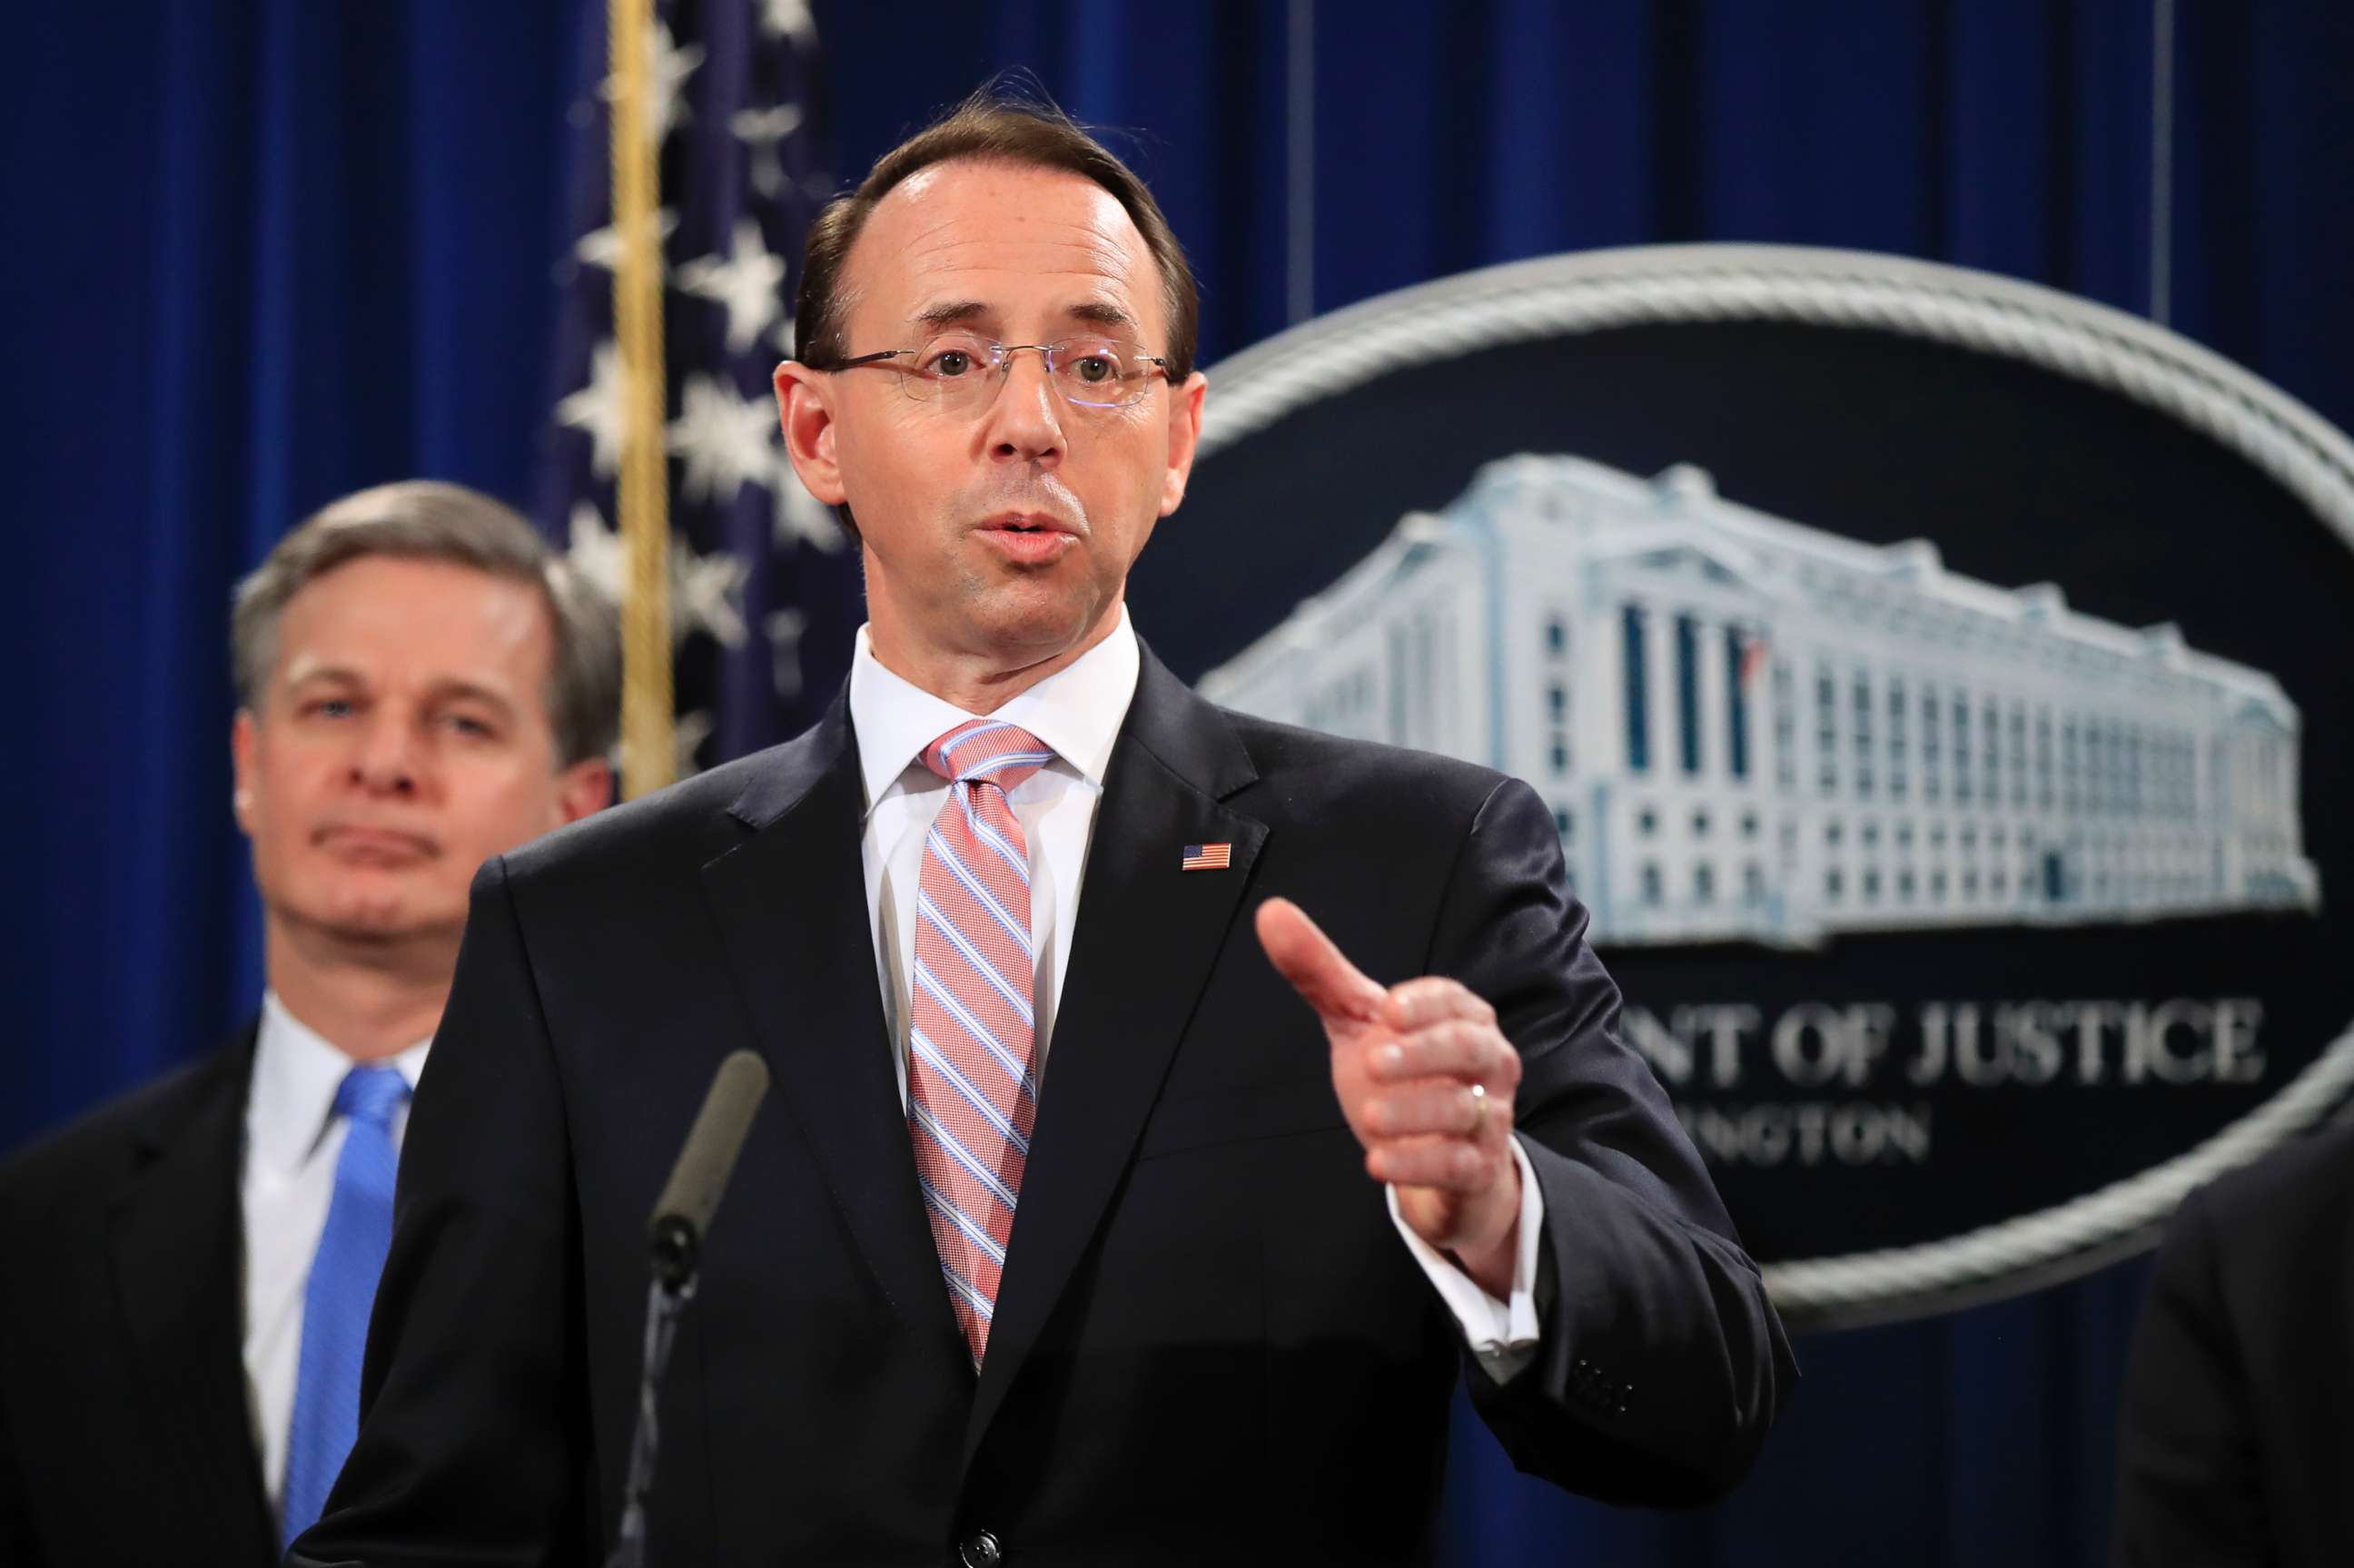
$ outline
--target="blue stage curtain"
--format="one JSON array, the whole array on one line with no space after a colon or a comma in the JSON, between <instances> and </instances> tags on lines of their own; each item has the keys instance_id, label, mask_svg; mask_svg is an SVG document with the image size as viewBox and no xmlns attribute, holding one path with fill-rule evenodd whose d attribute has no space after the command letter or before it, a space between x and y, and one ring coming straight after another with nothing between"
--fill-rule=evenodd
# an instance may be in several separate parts
<instances>
[{"instance_id":1,"label":"blue stage curtain","mask_svg":"<svg viewBox=\"0 0 2354 1568\"><path fill-rule=\"evenodd\" d=\"M546 351L557 302L549 270L570 213L561 196L581 13L573 2L356 5L270 3L64 7L23 34L5 115L9 220L0 290L8 352L4 415L12 487L0 620L16 641L5 768L11 1035L0 1063L0 1145L215 1044L259 1005L259 923L228 804L227 610L234 580L308 510L360 485L421 473L456 479L523 502L551 394Z\"/></svg>"},{"instance_id":2,"label":"blue stage curtain","mask_svg":"<svg viewBox=\"0 0 2354 1568\"><path fill-rule=\"evenodd\" d=\"M400 6L257 2L54 7L21 34L1 112L9 242L0 249L9 561L0 574L0 667L12 685L0 785L8 903L0 1149L210 1044L256 1004L258 923L228 804L226 609L230 585L291 523L339 493L400 475L446 476L527 504L539 466L568 191L581 142L567 119L600 70L601 6L573 0L416 0ZM2148 0L1447 0L1117 6L1096 0L821 4L840 170L849 172L991 70L1021 66L1082 118L1140 129L1131 151L1162 198L1204 281L1205 361L1350 301L1470 267L1564 249L1665 240L1752 239L1860 247L1955 261L2043 281L2137 313L2151 306L2152 7ZM1609 1511L1514 1477L1484 1431L1458 1421L1447 1536L1453 1561L1630 1565L2092 1563L2103 1555L2115 1394L2144 1269L2134 1264L2045 1294L1938 1321L1807 1340L1805 1382L1757 1476L1726 1506L1680 1518ZM2271 0L2263 5L2178 5L2171 323L2354 427L2354 210L2353 23L2339 0ZM1292 277L1292 87L1312 65L1312 269Z\"/></svg>"}]
</instances>

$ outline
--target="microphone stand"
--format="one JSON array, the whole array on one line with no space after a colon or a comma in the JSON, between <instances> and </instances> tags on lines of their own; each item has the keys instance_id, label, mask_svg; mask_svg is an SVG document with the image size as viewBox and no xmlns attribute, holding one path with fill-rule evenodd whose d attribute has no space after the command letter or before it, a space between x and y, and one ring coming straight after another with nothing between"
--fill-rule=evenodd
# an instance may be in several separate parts
<instances>
[{"instance_id":1,"label":"microphone stand","mask_svg":"<svg viewBox=\"0 0 2354 1568\"><path fill-rule=\"evenodd\" d=\"M659 1447L658 1392L671 1355L679 1318L695 1291L704 1239L770 1078L758 1054L739 1049L722 1062L648 1224L651 1271L639 1395L621 1510L606 1568L644 1568L648 1507Z\"/></svg>"},{"instance_id":2,"label":"microphone stand","mask_svg":"<svg viewBox=\"0 0 2354 1568\"><path fill-rule=\"evenodd\" d=\"M633 1429L623 1505L613 1549L605 1568L643 1568L645 1557L646 1500L652 1488L659 1446L658 1387L665 1373L680 1315L695 1292L696 1280L691 1267L681 1284L674 1286L660 1273L650 1282L638 1409Z\"/></svg>"}]
</instances>

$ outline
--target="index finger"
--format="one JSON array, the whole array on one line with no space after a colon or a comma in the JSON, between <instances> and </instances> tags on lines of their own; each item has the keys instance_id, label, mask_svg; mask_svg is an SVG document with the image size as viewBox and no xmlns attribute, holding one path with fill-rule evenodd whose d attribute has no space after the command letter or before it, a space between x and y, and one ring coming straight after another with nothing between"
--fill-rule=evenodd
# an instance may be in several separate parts
<instances>
[{"instance_id":1,"label":"index finger","mask_svg":"<svg viewBox=\"0 0 2354 1568\"><path fill-rule=\"evenodd\" d=\"M1357 969L1311 919L1290 900L1269 898L1258 907L1255 922L1257 934L1270 962L1319 1014L1327 1019L1363 1022L1375 1017L1386 995L1381 986Z\"/></svg>"}]
</instances>

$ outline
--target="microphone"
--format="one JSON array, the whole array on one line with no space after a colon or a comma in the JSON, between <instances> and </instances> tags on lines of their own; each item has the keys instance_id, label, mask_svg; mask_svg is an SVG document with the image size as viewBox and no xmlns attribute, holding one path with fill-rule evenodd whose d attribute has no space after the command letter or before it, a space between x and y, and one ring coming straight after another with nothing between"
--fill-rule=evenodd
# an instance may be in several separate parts
<instances>
[{"instance_id":1,"label":"microphone","mask_svg":"<svg viewBox=\"0 0 2354 1568\"><path fill-rule=\"evenodd\" d=\"M675 1292L690 1287L698 1265L701 1242L717 1207L754 1118L769 1086L769 1073L763 1060L751 1050L737 1050L723 1061L654 1208L648 1230L655 1276Z\"/></svg>"},{"instance_id":2,"label":"microphone","mask_svg":"<svg viewBox=\"0 0 2354 1568\"><path fill-rule=\"evenodd\" d=\"M770 1080L764 1060L749 1050L737 1050L723 1060L650 1218L648 1234L652 1267L639 1403L621 1513L607 1568L643 1568L646 1531L646 1509L659 1446L657 1392L667 1365L679 1316L695 1288L702 1245Z\"/></svg>"}]
</instances>

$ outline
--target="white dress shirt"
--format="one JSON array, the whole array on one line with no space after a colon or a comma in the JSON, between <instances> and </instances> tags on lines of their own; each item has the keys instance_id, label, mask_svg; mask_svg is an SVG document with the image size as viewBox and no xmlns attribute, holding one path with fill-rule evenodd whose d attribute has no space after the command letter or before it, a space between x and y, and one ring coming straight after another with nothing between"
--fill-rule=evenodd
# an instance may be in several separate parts
<instances>
[{"instance_id":1,"label":"white dress shirt","mask_svg":"<svg viewBox=\"0 0 2354 1568\"><path fill-rule=\"evenodd\" d=\"M1006 795L1024 835L1031 864L1034 1032L1034 1071L1044 1084L1092 828L1113 746L1136 689L1140 664L1138 641L1124 607L1112 632L1076 662L985 715L967 713L889 671L875 658L867 629L858 631L848 694L866 803L862 848L871 937L902 1103L907 1095L907 1038L918 879L928 830L948 798L949 785L923 764L920 754L935 738L982 715L1017 726L1055 751L1055 758ZM1543 1208L1533 1171L1516 1138L1522 1198L1514 1282L1509 1300L1498 1300L1405 1225L1393 1190L1389 1201L1394 1224L1452 1312L1491 1379L1507 1380L1532 1360L1539 1336L1534 1286Z\"/></svg>"},{"instance_id":2,"label":"white dress shirt","mask_svg":"<svg viewBox=\"0 0 2354 1568\"><path fill-rule=\"evenodd\" d=\"M328 1213L348 1120L332 1116L337 1088L357 1063L296 1019L272 991L265 994L246 1109L241 1192L243 1235L244 1365L251 1421L272 1508L280 1506L297 1377L310 1269ZM400 1071L414 1091L430 1043L429 1037L384 1062ZM406 1131L407 1103L394 1112L390 1131L397 1149Z\"/></svg>"}]
</instances>

